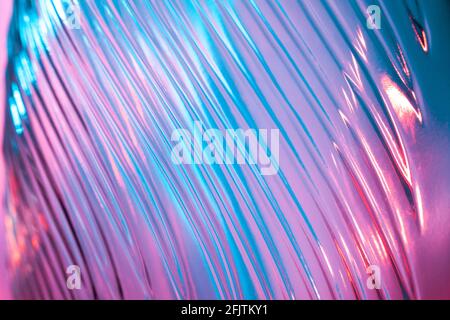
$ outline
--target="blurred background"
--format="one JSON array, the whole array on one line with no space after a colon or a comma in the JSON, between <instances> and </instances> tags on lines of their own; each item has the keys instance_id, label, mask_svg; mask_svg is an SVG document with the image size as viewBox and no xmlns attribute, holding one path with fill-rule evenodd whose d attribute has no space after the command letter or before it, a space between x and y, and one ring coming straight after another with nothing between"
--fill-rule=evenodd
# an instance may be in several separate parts
<instances>
[{"instance_id":1,"label":"blurred background","mask_svg":"<svg viewBox=\"0 0 450 320\"><path fill-rule=\"evenodd\" d=\"M5 87L5 70L7 59L7 35L13 0L2 0L0 3L0 99L2 106L2 112L0 112L0 128L3 128L4 117ZM9 298L6 275L4 254L5 250L3 222L3 210L0 210L0 287L0 299L5 299ZM3 185L4 171L3 159L0 159L0 196L2 201L4 183ZM3 140L3 130L0 130L0 136Z\"/></svg>"}]
</instances>

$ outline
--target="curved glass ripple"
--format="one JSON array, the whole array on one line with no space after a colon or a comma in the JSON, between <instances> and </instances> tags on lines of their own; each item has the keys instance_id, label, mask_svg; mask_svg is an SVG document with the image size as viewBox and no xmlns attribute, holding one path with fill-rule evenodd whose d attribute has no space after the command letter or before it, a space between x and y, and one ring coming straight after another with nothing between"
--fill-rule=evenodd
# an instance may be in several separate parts
<instances>
[{"instance_id":1,"label":"curved glass ripple","mask_svg":"<svg viewBox=\"0 0 450 320\"><path fill-rule=\"evenodd\" d=\"M7 166L6 234L8 249L8 270L15 298L52 299L201 299L406 299L450 297L449 166L450 4L446 1L316 1L272 0L79 1L79 30L63 21L68 19L65 1L17 1L9 37L8 97L3 150ZM208 129L255 128L279 129L280 135L279 172L266 177L253 165L175 165L171 159L173 130L190 127L198 120ZM66 267L78 264L82 273L82 290L67 290ZM381 30L367 29L366 7L376 4L381 8ZM381 288L373 291L367 284L368 266L380 267Z\"/></svg>"}]
</instances>

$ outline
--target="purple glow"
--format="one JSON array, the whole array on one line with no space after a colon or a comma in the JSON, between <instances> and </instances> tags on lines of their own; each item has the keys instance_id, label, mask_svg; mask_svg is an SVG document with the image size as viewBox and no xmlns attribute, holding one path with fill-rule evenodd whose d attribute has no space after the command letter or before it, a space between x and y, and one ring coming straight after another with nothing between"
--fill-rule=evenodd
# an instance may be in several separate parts
<instances>
[{"instance_id":1,"label":"purple glow","mask_svg":"<svg viewBox=\"0 0 450 320\"><path fill-rule=\"evenodd\" d=\"M399 299L450 298L449 165L450 45L447 38L450 27L450 4L444 1L376 1L381 10L381 29L368 29L366 9L375 1L234 1L114 1L83 1L76 12L69 14L59 1L39 1L32 9L16 3L10 42L13 47L7 72L7 115L4 125L4 150L7 186L4 213L7 267L13 298L38 299ZM199 123L219 137L229 130L279 130L279 170L273 175L261 174L261 164L206 164L204 159L205 135L198 139L194 123ZM178 146L192 157L194 164L177 164L173 162L174 132L182 132L193 139ZM81 291L66 288L66 268L72 265L81 267L83 278ZM368 269L375 266L381 271L381 287L375 290L367 285ZM258 136L256 150L272 144Z\"/></svg>"}]
</instances>

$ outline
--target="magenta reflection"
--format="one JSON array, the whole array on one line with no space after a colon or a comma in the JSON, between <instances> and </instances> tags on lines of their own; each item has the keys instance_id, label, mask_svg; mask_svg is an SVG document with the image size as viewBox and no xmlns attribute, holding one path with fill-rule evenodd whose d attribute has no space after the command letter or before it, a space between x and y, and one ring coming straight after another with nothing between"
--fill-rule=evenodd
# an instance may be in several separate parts
<instances>
[{"instance_id":1,"label":"magenta reflection","mask_svg":"<svg viewBox=\"0 0 450 320\"><path fill-rule=\"evenodd\" d=\"M16 1L9 39L10 53L7 74L7 114L3 136L7 183L4 217L8 273L14 298L53 299L412 299L450 298L449 209L449 121L450 85L449 3L444 1L375 1L381 13L379 26L367 16L370 1L156 1L124 1L111 3L91 0L69 9L60 1L39 1L29 7L26 1ZM67 282L68 270L81 270L82 280L79 290ZM240 147L227 159L230 143ZM260 168L271 165L276 169L267 174ZM382 275L374 284L370 274ZM240 152L251 155L239 162ZM233 140L226 140L230 133L237 133Z\"/></svg>"}]
</instances>

